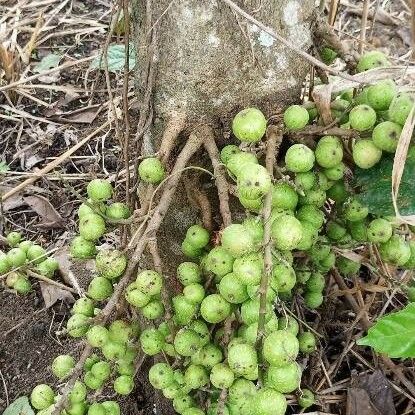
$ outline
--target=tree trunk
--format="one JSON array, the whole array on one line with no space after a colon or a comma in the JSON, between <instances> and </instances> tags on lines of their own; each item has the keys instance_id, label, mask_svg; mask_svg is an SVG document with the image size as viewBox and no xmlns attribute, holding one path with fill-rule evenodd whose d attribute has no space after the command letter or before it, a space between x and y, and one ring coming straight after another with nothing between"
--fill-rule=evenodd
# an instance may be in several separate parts
<instances>
[{"instance_id":1,"label":"tree trunk","mask_svg":"<svg viewBox=\"0 0 415 415\"><path fill-rule=\"evenodd\" d=\"M302 82L310 66L303 59L276 41L256 26L237 15L222 0L157 0L152 2L152 25L158 33L157 48L155 58L156 70L154 90L154 107L157 118L168 120L173 111L180 110L186 112L190 121L216 122L221 119L225 119L238 110L246 106L258 106L269 115L277 107L291 102L298 97ZM307 50L311 44L310 26L315 8L315 0L240 0L235 2L262 22L271 27L292 43ZM145 62L148 51L148 23L146 19L146 0L135 0L133 20L136 24L139 64Z\"/></svg>"},{"instance_id":2,"label":"tree trunk","mask_svg":"<svg viewBox=\"0 0 415 415\"><path fill-rule=\"evenodd\" d=\"M309 70L307 62L254 25L235 13L221 0L133 0L133 20L138 65L136 76L137 93L143 103L148 81L148 62L152 60L154 73L153 95L151 102L153 113L153 124L143 138L142 151L144 155L153 154L157 151L165 126L176 112L186 113L188 131L197 123L208 123L214 127L229 126L231 117L238 111L247 106L258 106L268 117L278 109L298 99L304 78ZM311 46L311 26L315 9L315 0L235 0L237 4L261 22L271 27L292 43L305 50ZM179 262L183 260L180 250L180 244L189 226L200 221L200 213L189 203L184 187L179 189L174 203L171 207L158 234L158 238L165 274L174 275ZM159 413L170 414L170 405L163 398L156 403ZM210 179L204 186L211 199L214 192ZM150 29L154 29L156 43L153 49L150 43ZM194 172L190 172L185 180L190 178ZM217 204L213 198L213 205Z\"/></svg>"}]
</instances>

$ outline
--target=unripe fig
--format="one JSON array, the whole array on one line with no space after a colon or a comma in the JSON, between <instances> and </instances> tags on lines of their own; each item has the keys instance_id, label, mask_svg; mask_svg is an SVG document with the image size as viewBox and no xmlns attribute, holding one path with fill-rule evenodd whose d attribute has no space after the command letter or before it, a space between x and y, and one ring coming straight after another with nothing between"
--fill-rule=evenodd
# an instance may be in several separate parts
<instances>
[{"instance_id":1,"label":"unripe fig","mask_svg":"<svg viewBox=\"0 0 415 415\"><path fill-rule=\"evenodd\" d=\"M195 283L196 284L191 284L187 286L183 289L183 293L186 299L192 303L196 304L200 304L203 300L205 296L205 290L203 286L203 285Z\"/></svg>"},{"instance_id":2,"label":"unripe fig","mask_svg":"<svg viewBox=\"0 0 415 415\"><path fill-rule=\"evenodd\" d=\"M297 335L299 331L299 325L297 321L294 317L287 315L288 316L283 316L278 319L278 329L280 330L284 330L296 336L298 336Z\"/></svg>"},{"instance_id":3,"label":"unripe fig","mask_svg":"<svg viewBox=\"0 0 415 415\"><path fill-rule=\"evenodd\" d=\"M411 255L411 249L408 243L404 239L397 235L393 235L387 242L380 244L379 248L379 252L383 260L389 263L399 266L403 265L410 259Z\"/></svg>"},{"instance_id":4,"label":"unripe fig","mask_svg":"<svg viewBox=\"0 0 415 415\"><path fill-rule=\"evenodd\" d=\"M206 297L201 304L200 309L201 315L205 321L216 324L226 319L230 315L231 309L231 305L219 294L211 294Z\"/></svg>"},{"instance_id":5,"label":"unripe fig","mask_svg":"<svg viewBox=\"0 0 415 415\"><path fill-rule=\"evenodd\" d=\"M272 207L277 207L282 209L293 210L296 208L298 201L298 196L296 191L287 183L283 182L279 182L274 185L272 189Z\"/></svg>"},{"instance_id":6,"label":"unripe fig","mask_svg":"<svg viewBox=\"0 0 415 415\"><path fill-rule=\"evenodd\" d=\"M253 238L255 246L258 247L262 246L264 231L264 226L263 221L258 217L252 216L245 219L242 224L245 228L248 233L250 233Z\"/></svg>"},{"instance_id":7,"label":"unripe fig","mask_svg":"<svg viewBox=\"0 0 415 415\"><path fill-rule=\"evenodd\" d=\"M12 266L9 261L6 254L2 252L0 252L0 275L3 275L7 273L11 270Z\"/></svg>"},{"instance_id":8,"label":"unripe fig","mask_svg":"<svg viewBox=\"0 0 415 415\"><path fill-rule=\"evenodd\" d=\"M150 368L149 373L149 380L152 386L157 389L163 389L173 384L174 380L174 372L172 368L166 363L156 363Z\"/></svg>"},{"instance_id":9,"label":"unripe fig","mask_svg":"<svg viewBox=\"0 0 415 415\"><path fill-rule=\"evenodd\" d=\"M198 249L204 248L209 242L210 238L210 234L209 233L206 229L199 225L194 225L190 227L189 228L186 233L186 238L191 245Z\"/></svg>"},{"instance_id":10,"label":"unripe fig","mask_svg":"<svg viewBox=\"0 0 415 415\"><path fill-rule=\"evenodd\" d=\"M298 398L298 404L303 408L307 408L315 404L315 397L313 393L310 390L306 389L302 389L301 392L300 396Z\"/></svg>"},{"instance_id":11,"label":"unripe fig","mask_svg":"<svg viewBox=\"0 0 415 415\"><path fill-rule=\"evenodd\" d=\"M295 174L295 185L299 188L305 191L310 190L311 190L316 183L316 175L311 171L301 173L301 172Z\"/></svg>"},{"instance_id":12,"label":"unripe fig","mask_svg":"<svg viewBox=\"0 0 415 415\"><path fill-rule=\"evenodd\" d=\"M363 139L358 141L357 141L353 147L353 159L357 166L363 169L368 169L372 167L380 161L382 155L382 151L376 146L372 140Z\"/></svg>"},{"instance_id":13,"label":"unripe fig","mask_svg":"<svg viewBox=\"0 0 415 415\"><path fill-rule=\"evenodd\" d=\"M409 93L403 92L396 95L391 104L388 111L389 120L398 124L402 126L404 125L414 105L414 96Z\"/></svg>"},{"instance_id":14,"label":"unripe fig","mask_svg":"<svg viewBox=\"0 0 415 415\"><path fill-rule=\"evenodd\" d=\"M193 330L189 329L180 329L176 334L174 341L174 346L178 354L182 356L191 356L198 351L201 347L201 339L199 335Z\"/></svg>"},{"instance_id":15,"label":"unripe fig","mask_svg":"<svg viewBox=\"0 0 415 415\"><path fill-rule=\"evenodd\" d=\"M305 192L304 196L300 196L299 199L299 204L302 205L311 204L316 206L320 208L323 207L324 204L326 200L326 191L325 191L317 187Z\"/></svg>"},{"instance_id":16,"label":"unripe fig","mask_svg":"<svg viewBox=\"0 0 415 415\"><path fill-rule=\"evenodd\" d=\"M26 252L20 248L13 248L8 251L6 255L8 263L9 263L12 268L17 268L25 264L25 263L27 259Z\"/></svg>"},{"instance_id":17,"label":"unripe fig","mask_svg":"<svg viewBox=\"0 0 415 415\"><path fill-rule=\"evenodd\" d=\"M222 163L227 164L230 158L231 157L235 154L237 154L241 152L241 151L238 146L230 144L223 147L220 153L220 158Z\"/></svg>"},{"instance_id":18,"label":"unripe fig","mask_svg":"<svg viewBox=\"0 0 415 415\"><path fill-rule=\"evenodd\" d=\"M110 281L103 277L94 277L89 284L87 293L89 297L97 301L102 301L108 298L112 295L113 291L113 287Z\"/></svg>"},{"instance_id":19,"label":"unripe fig","mask_svg":"<svg viewBox=\"0 0 415 415\"><path fill-rule=\"evenodd\" d=\"M317 231L321 228L324 223L325 217L323 212L314 205L309 205L307 204L302 206L297 210L296 217L302 224L305 222L309 222Z\"/></svg>"},{"instance_id":20,"label":"unripe fig","mask_svg":"<svg viewBox=\"0 0 415 415\"><path fill-rule=\"evenodd\" d=\"M307 172L313 168L315 160L315 156L313 151L305 145L301 144L293 144L288 150L285 157L286 168L290 171L297 173L302 172Z\"/></svg>"},{"instance_id":21,"label":"unripe fig","mask_svg":"<svg viewBox=\"0 0 415 415\"><path fill-rule=\"evenodd\" d=\"M318 141L315 153L316 160L319 165L324 168L331 168L337 165L342 161L343 157L343 147L339 138L335 136L324 136Z\"/></svg>"},{"instance_id":22,"label":"unripe fig","mask_svg":"<svg viewBox=\"0 0 415 415\"><path fill-rule=\"evenodd\" d=\"M308 331L306 331L298 335L299 347L300 352L307 354L314 352L316 348L316 339L313 333Z\"/></svg>"},{"instance_id":23,"label":"unripe fig","mask_svg":"<svg viewBox=\"0 0 415 415\"><path fill-rule=\"evenodd\" d=\"M346 228L339 223L334 221L329 221L326 226L326 234L331 240L336 241L340 240L341 239L345 236L347 232Z\"/></svg>"},{"instance_id":24,"label":"unripe fig","mask_svg":"<svg viewBox=\"0 0 415 415\"><path fill-rule=\"evenodd\" d=\"M257 367L257 354L253 346L251 345L240 343L242 344L236 344L228 348L228 364L231 370L238 376L244 376L248 374Z\"/></svg>"},{"instance_id":25,"label":"unripe fig","mask_svg":"<svg viewBox=\"0 0 415 415\"><path fill-rule=\"evenodd\" d=\"M78 403L84 401L87 395L87 390L85 384L79 381L76 381L72 389L69 394L69 402L72 404Z\"/></svg>"},{"instance_id":26,"label":"unripe fig","mask_svg":"<svg viewBox=\"0 0 415 415\"><path fill-rule=\"evenodd\" d=\"M313 309L320 307L324 300L323 294L320 292L312 292L310 291L305 293L304 298L305 304L308 308Z\"/></svg>"},{"instance_id":27,"label":"unripe fig","mask_svg":"<svg viewBox=\"0 0 415 415\"><path fill-rule=\"evenodd\" d=\"M164 307L161 301L156 299L153 299L145 306L141 308L141 312L144 317L150 320L154 320L159 318L163 316L165 311Z\"/></svg>"},{"instance_id":28,"label":"unripe fig","mask_svg":"<svg viewBox=\"0 0 415 415\"><path fill-rule=\"evenodd\" d=\"M32 391L30 396L30 400L31 404L35 409L39 410L46 409L54 403L55 395L52 389L49 385L43 384L38 384Z\"/></svg>"},{"instance_id":29,"label":"unripe fig","mask_svg":"<svg viewBox=\"0 0 415 415\"><path fill-rule=\"evenodd\" d=\"M125 255L121 252L115 249L104 249L97 253L95 262L96 268L100 275L108 279L113 279L117 278L122 275L127 265L127 259Z\"/></svg>"},{"instance_id":30,"label":"unripe fig","mask_svg":"<svg viewBox=\"0 0 415 415\"><path fill-rule=\"evenodd\" d=\"M384 80L377 83L368 87L367 95L368 103L374 110L379 111L383 111L388 109L397 92L396 84L393 80L387 79L389 80Z\"/></svg>"},{"instance_id":31,"label":"unripe fig","mask_svg":"<svg viewBox=\"0 0 415 415\"><path fill-rule=\"evenodd\" d=\"M88 330L87 335L87 340L89 344L93 347L102 347L108 342L109 338L109 333L107 329L103 326L99 325L94 325Z\"/></svg>"},{"instance_id":32,"label":"unripe fig","mask_svg":"<svg viewBox=\"0 0 415 415\"><path fill-rule=\"evenodd\" d=\"M22 237L21 233L16 231L12 231L7 234L6 239L9 245L13 248L18 246L18 245L21 241Z\"/></svg>"},{"instance_id":33,"label":"unripe fig","mask_svg":"<svg viewBox=\"0 0 415 415\"><path fill-rule=\"evenodd\" d=\"M105 221L100 215L96 214L90 214L80 218L79 227L79 232L81 236L85 239L89 241L95 241L102 237L106 230Z\"/></svg>"},{"instance_id":34,"label":"unripe fig","mask_svg":"<svg viewBox=\"0 0 415 415\"><path fill-rule=\"evenodd\" d=\"M283 330L278 330L268 335L265 339L263 345L263 355L266 361L271 365L277 367L282 367L295 360L299 351L299 344L297 338L290 332Z\"/></svg>"},{"instance_id":35,"label":"unripe fig","mask_svg":"<svg viewBox=\"0 0 415 415\"><path fill-rule=\"evenodd\" d=\"M61 380L67 377L71 372L75 365L75 361L73 357L69 355L60 355L56 357L52 363L52 372L57 378Z\"/></svg>"},{"instance_id":36,"label":"unripe fig","mask_svg":"<svg viewBox=\"0 0 415 415\"><path fill-rule=\"evenodd\" d=\"M384 243L388 241L392 235L393 231L392 226L390 222L386 220L381 218L377 218L370 222L367 228L367 237L370 242L377 243Z\"/></svg>"},{"instance_id":37,"label":"unripe fig","mask_svg":"<svg viewBox=\"0 0 415 415\"><path fill-rule=\"evenodd\" d=\"M85 259L91 258L95 256L97 251L95 245L92 241L87 240L81 236L76 236L72 241L70 245L70 253L73 258Z\"/></svg>"},{"instance_id":38,"label":"unripe fig","mask_svg":"<svg viewBox=\"0 0 415 415\"><path fill-rule=\"evenodd\" d=\"M290 266L283 263L281 263L273 266L270 282L272 288L279 293L284 292L290 291L295 285L296 281L296 277L294 269Z\"/></svg>"},{"instance_id":39,"label":"unripe fig","mask_svg":"<svg viewBox=\"0 0 415 415\"><path fill-rule=\"evenodd\" d=\"M201 388L206 385L209 381L209 376L205 368L200 365L190 364L185 371L184 376L185 386L190 389L197 389Z\"/></svg>"},{"instance_id":40,"label":"unripe fig","mask_svg":"<svg viewBox=\"0 0 415 415\"><path fill-rule=\"evenodd\" d=\"M376 122L377 118L376 113L373 108L368 105L363 104L355 107L350 111L349 118L350 124L352 128L358 131L365 131L373 128Z\"/></svg>"},{"instance_id":41,"label":"unripe fig","mask_svg":"<svg viewBox=\"0 0 415 415\"><path fill-rule=\"evenodd\" d=\"M217 246L210 251L206 259L206 268L217 276L222 277L232 271L234 260L230 253L223 247Z\"/></svg>"},{"instance_id":42,"label":"unripe fig","mask_svg":"<svg viewBox=\"0 0 415 415\"><path fill-rule=\"evenodd\" d=\"M224 229L222 233L221 239L222 247L227 250L232 257L236 258L244 255L249 253L253 251L255 246L254 239L251 233L247 232L243 225L237 224L231 224Z\"/></svg>"},{"instance_id":43,"label":"unripe fig","mask_svg":"<svg viewBox=\"0 0 415 415\"><path fill-rule=\"evenodd\" d=\"M248 166L252 164L258 164L258 160L255 154L246 152L241 152L231 156L228 160L226 166L230 173L237 177L238 177L241 172Z\"/></svg>"},{"instance_id":44,"label":"unripe fig","mask_svg":"<svg viewBox=\"0 0 415 415\"><path fill-rule=\"evenodd\" d=\"M138 171L140 178L143 182L153 184L157 184L164 180L165 176L165 169L163 165L160 160L155 157L150 157L145 159L139 164Z\"/></svg>"},{"instance_id":45,"label":"unripe fig","mask_svg":"<svg viewBox=\"0 0 415 415\"><path fill-rule=\"evenodd\" d=\"M385 121L378 124L374 129L372 135L373 142L380 150L385 151L389 153L394 153L397 147L400 136L402 131L402 127L398 124L394 122L390 121Z\"/></svg>"},{"instance_id":46,"label":"unripe fig","mask_svg":"<svg viewBox=\"0 0 415 415\"><path fill-rule=\"evenodd\" d=\"M246 108L238 113L234 118L232 124L232 129L233 133L240 141L247 142L251 143L260 141L264 135L266 130L267 121L263 113L259 109L253 108Z\"/></svg>"},{"instance_id":47,"label":"unripe fig","mask_svg":"<svg viewBox=\"0 0 415 415\"><path fill-rule=\"evenodd\" d=\"M185 286L195 283L200 283L202 280L201 272L199 266L192 262L183 262L178 266L177 271L177 277L181 283Z\"/></svg>"},{"instance_id":48,"label":"unripe fig","mask_svg":"<svg viewBox=\"0 0 415 415\"><path fill-rule=\"evenodd\" d=\"M248 164L239 174L237 180L238 193L242 198L254 200L258 199L264 196L271 188L271 178L266 168L260 165L256 164Z\"/></svg>"},{"instance_id":49,"label":"unripe fig","mask_svg":"<svg viewBox=\"0 0 415 415\"><path fill-rule=\"evenodd\" d=\"M350 222L359 221L361 221L366 218L369 212L369 210L367 206L365 206L356 199L352 198L346 203L345 204L343 208L343 215L346 220Z\"/></svg>"},{"instance_id":50,"label":"unripe fig","mask_svg":"<svg viewBox=\"0 0 415 415\"><path fill-rule=\"evenodd\" d=\"M330 180L333 181L341 180L344 176L344 175L346 168L345 164L341 161L340 163L330 168L327 168L323 170L324 175ZM331 188L331 186L327 189Z\"/></svg>"},{"instance_id":51,"label":"unripe fig","mask_svg":"<svg viewBox=\"0 0 415 415\"><path fill-rule=\"evenodd\" d=\"M111 373L111 368L109 363L105 361L99 361L92 366L91 371L91 372L94 376L102 381L104 381L108 379Z\"/></svg>"},{"instance_id":52,"label":"unripe fig","mask_svg":"<svg viewBox=\"0 0 415 415\"><path fill-rule=\"evenodd\" d=\"M133 391L134 387L134 381L132 376L121 375L114 380L113 388L114 386L114 391L120 395L128 395Z\"/></svg>"},{"instance_id":53,"label":"unripe fig","mask_svg":"<svg viewBox=\"0 0 415 415\"><path fill-rule=\"evenodd\" d=\"M255 410L255 415L285 415L287 408L287 403L284 395L277 391L272 389L264 388L260 389L253 399L252 405Z\"/></svg>"},{"instance_id":54,"label":"unripe fig","mask_svg":"<svg viewBox=\"0 0 415 415\"><path fill-rule=\"evenodd\" d=\"M292 362L282 367L278 367L270 366L267 370L265 374L266 386L281 393L290 393L299 388L302 373L301 368L297 362Z\"/></svg>"},{"instance_id":55,"label":"unripe fig","mask_svg":"<svg viewBox=\"0 0 415 415\"><path fill-rule=\"evenodd\" d=\"M115 401L104 401L100 404L104 407L105 411L105 415L121 415L121 412L119 404Z\"/></svg>"},{"instance_id":56,"label":"unripe fig","mask_svg":"<svg viewBox=\"0 0 415 415\"><path fill-rule=\"evenodd\" d=\"M321 58L323 62L327 65L328 65L332 64L338 55L334 50L328 47L323 47L319 52Z\"/></svg>"},{"instance_id":57,"label":"unripe fig","mask_svg":"<svg viewBox=\"0 0 415 415\"><path fill-rule=\"evenodd\" d=\"M113 192L112 184L108 181L103 179L94 179L87 185L87 189L88 197L94 202L101 202L109 200L112 196Z\"/></svg>"},{"instance_id":58,"label":"unripe fig","mask_svg":"<svg viewBox=\"0 0 415 415\"><path fill-rule=\"evenodd\" d=\"M379 67L386 67L391 65L384 53L376 50L374 51L370 51L363 54L360 58L357 65L357 71L362 72Z\"/></svg>"},{"instance_id":59,"label":"unripe fig","mask_svg":"<svg viewBox=\"0 0 415 415\"><path fill-rule=\"evenodd\" d=\"M70 336L75 337L75 338L84 336L87 332L89 327L89 318L86 316L82 314L73 314L69 319L67 323L67 327L68 333Z\"/></svg>"},{"instance_id":60,"label":"unripe fig","mask_svg":"<svg viewBox=\"0 0 415 415\"><path fill-rule=\"evenodd\" d=\"M302 226L300 222L294 217L289 215L282 215L278 221L274 221L272 225L271 234L276 247L280 250L292 250L296 248L300 242L302 237Z\"/></svg>"},{"instance_id":61,"label":"unripe fig","mask_svg":"<svg viewBox=\"0 0 415 415\"><path fill-rule=\"evenodd\" d=\"M188 395L181 395L173 399L173 407L176 412L180 414L183 414L185 410L189 408L194 407L195 403L192 397Z\"/></svg>"},{"instance_id":62,"label":"unripe fig","mask_svg":"<svg viewBox=\"0 0 415 415\"><path fill-rule=\"evenodd\" d=\"M195 315L197 311L197 304L190 301L183 295L177 295L172 298L172 302L173 308L175 314L174 318L176 323L180 325L185 325L189 323Z\"/></svg>"},{"instance_id":63,"label":"unripe fig","mask_svg":"<svg viewBox=\"0 0 415 415\"><path fill-rule=\"evenodd\" d=\"M20 275L15 281L13 285L13 289L18 293L22 295L26 295L30 292L32 287L30 282L28 278Z\"/></svg>"},{"instance_id":64,"label":"unripe fig","mask_svg":"<svg viewBox=\"0 0 415 415\"><path fill-rule=\"evenodd\" d=\"M348 193L344 183L344 181L336 181L331 188L327 190L327 192L326 196L331 199L338 204L340 204L344 202L347 198L348 197Z\"/></svg>"},{"instance_id":65,"label":"unripe fig","mask_svg":"<svg viewBox=\"0 0 415 415\"><path fill-rule=\"evenodd\" d=\"M115 202L106 207L105 214L109 219L115 220L128 219L131 215L130 209L128 207L125 203L117 202Z\"/></svg>"},{"instance_id":66,"label":"unripe fig","mask_svg":"<svg viewBox=\"0 0 415 415\"><path fill-rule=\"evenodd\" d=\"M73 306L72 307L72 313L75 314L82 314L88 317L93 317L94 315L94 303L90 298L86 297L82 297L75 301L75 302Z\"/></svg>"},{"instance_id":67,"label":"unripe fig","mask_svg":"<svg viewBox=\"0 0 415 415\"><path fill-rule=\"evenodd\" d=\"M219 363L212 368L210 375L210 380L213 386L222 389L229 388L233 384L234 380L234 375L233 371L229 367L229 366L223 363Z\"/></svg>"},{"instance_id":68,"label":"unripe fig","mask_svg":"<svg viewBox=\"0 0 415 415\"><path fill-rule=\"evenodd\" d=\"M307 125L309 121L309 114L307 110L303 107L299 105L291 105L285 110L284 115L284 123L287 129L293 131L302 129Z\"/></svg>"},{"instance_id":69,"label":"unripe fig","mask_svg":"<svg viewBox=\"0 0 415 415\"><path fill-rule=\"evenodd\" d=\"M336 263L338 270L342 275L347 276L351 276L355 275L359 272L361 264L359 262L353 261L349 259L342 256L339 256L336 261Z\"/></svg>"},{"instance_id":70,"label":"unripe fig","mask_svg":"<svg viewBox=\"0 0 415 415\"><path fill-rule=\"evenodd\" d=\"M35 270L38 274L51 278L53 277L56 270L58 270L59 266L59 265L58 261L54 258L48 257L38 264L36 266Z\"/></svg>"},{"instance_id":71,"label":"unripe fig","mask_svg":"<svg viewBox=\"0 0 415 415\"><path fill-rule=\"evenodd\" d=\"M192 258L190 259L195 259L201 256L203 252L203 250L195 247L186 239L184 239L181 246L182 253L187 257Z\"/></svg>"},{"instance_id":72,"label":"unripe fig","mask_svg":"<svg viewBox=\"0 0 415 415\"><path fill-rule=\"evenodd\" d=\"M241 281L234 273L229 273L222 278L218 286L219 292L225 300L229 302L234 304L238 304L244 302L248 298L247 289L245 285Z\"/></svg>"},{"instance_id":73,"label":"unripe fig","mask_svg":"<svg viewBox=\"0 0 415 415\"><path fill-rule=\"evenodd\" d=\"M144 293L138 289L138 285L136 281L134 281L134 282L128 285L126 289L125 296L127 302L135 307L140 308L145 306L150 302L151 298L152 297Z\"/></svg>"},{"instance_id":74,"label":"unripe fig","mask_svg":"<svg viewBox=\"0 0 415 415\"><path fill-rule=\"evenodd\" d=\"M90 214L100 214L105 213L106 209L106 205L102 202L95 202L91 199L87 199L87 203L82 203L79 207L77 213L79 218L83 217Z\"/></svg>"},{"instance_id":75,"label":"unripe fig","mask_svg":"<svg viewBox=\"0 0 415 415\"><path fill-rule=\"evenodd\" d=\"M155 271L151 270L144 270L137 275L136 281L137 289L146 294L150 296L154 296L160 294L162 287L163 283L163 279L161 275Z\"/></svg>"},{"instance_id":76,"label":"unripe fig","mask_svg":"<svg viewBox=\"0 0 415 415\"><path fill-rule=\"evenodd\" d=\"M141 347L144 353L151 356L155 355L160 352L163 348L165 342L163 334L156 329L152 328L144 329L140 337L140 341Z\"/></svg>"}]
</instances>

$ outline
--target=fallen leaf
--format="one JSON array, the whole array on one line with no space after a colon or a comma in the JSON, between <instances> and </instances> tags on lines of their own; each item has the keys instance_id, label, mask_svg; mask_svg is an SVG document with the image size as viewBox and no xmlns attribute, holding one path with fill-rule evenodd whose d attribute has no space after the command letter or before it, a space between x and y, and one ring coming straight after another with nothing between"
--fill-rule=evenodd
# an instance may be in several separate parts
<instances>
[{"instance_id":1,"label":"fallen leaf","mask_svg":"<svg viewBox=\"0 0 415 415\"><path fill-rule=\"evenodd\" d=\"M50 284L46 282L40 281L40 285L42 296L44 300L46 309L50 307L60 300L65 301L71 304L75 302L75 299L71 292L60 288L55 285Z\"/></svg>"},{"instance_id":2,"label":"fallen leaf","mask_svg":"<svg viewBox=\"0 0 415 415\"><path fill-rule=\"evenodd\" d=\"M60 214L56 210L49 201L45 197L37 195L32 196L28 196L23 198L24 202L32 208L42 219L41 223L38 224L39 227L46 228L59 228L64 227L64 221Z\"/></svg>"},{"instance_id":3,"label":"fallen leaf","mask_svg":"<svg viewBox=\"0 0 415 415\"><path fill-rule=\"evenodd\" d=\"M364 389L352 387L348 389L346 408L346 415L382 415L382 413L377 410L371 402L368 393Z\"/></svg>"},{"instance_id":4,"label":"fallen leaf","mask_svg":"<svg viewBox=\"0 0 415 415\"><path fill-rule=\"evenodd\" d=\"M124 69L126 55L125 48L125 44L113 44L108 47L107 54L108 72L118 72ZM105 63L102 57L103 53L102 52L91 62L90 69L105 69ZM133 69L136 63L135 49L132 43L129 48L129 70Z\"/></svg>"},{"instance_id":5,"label":"fallen leaf","mask_svg":"<svg viewBox=\"0 0 415 415\"><path fill-rule=\"evenodd\" d=\"M349 388L347 399L347 415L396 415L395 405L394 407L392 388L381 370L377 370L371 374L366 374L356 377L353 381L353 387Z\"/></svg>"},{"instance_id":6,"label":"fallen leaf","mask_svg":"<svg viewBox=\"0 0 415 415\"><path fill-rule=\"evenodd\" d=\"M34 415L34 412L30 405L29 400L27 396L22 396L17 399L8 406L3 413L3 415Z\"/></svg>"},{"instance_id":7,"label":"fallen leaf","mask_svg":"<svg viewBox=\"0 0 415 415\"><path fill-rule=\"evenodd\" d=\"M51 53L42 58L40 62L35 66L33 72L38 73L40 73L50 69L55 68L59 65L60 60L62 59L62 55L59 55Z\"/></svg>"},{"instance_id":8,"label":"fallen leaf","mask_svg":"<svg viewBox=\"0 0 415 415\"><path fill-rule=\"evenodd\" d=\"M3 212L7 212L13 209L26 205L21 194L15 194L4 201L2 206ZM8 192L14 188L7 186L0 186L0 194L4 194Z\"/></svg>"},{"instance_id":9,"label":"fallen leaf","mask_svg":"<svg viewBox=\"0 0 415 415\"><path fill-rule=\"evenodd\" d=\"M88 124L92 123L103 107L100 105L93 105L95 106L90 106L66 113L54 118L57 122L78 123Z\"/></svg>"}]
</instances>

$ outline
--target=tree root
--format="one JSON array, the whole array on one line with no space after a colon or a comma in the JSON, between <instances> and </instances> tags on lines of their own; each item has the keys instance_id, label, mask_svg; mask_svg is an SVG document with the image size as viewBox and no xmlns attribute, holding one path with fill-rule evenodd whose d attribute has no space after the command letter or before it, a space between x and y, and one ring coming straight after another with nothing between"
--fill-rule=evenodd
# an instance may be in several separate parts
<instances>
[{"instance_id":1,"label":"tree root","mask_svg":"<svg viewBox=\"0 0 415 415\"><path fill-rule=\"evenodd\" d=\"M113 294L105 306L97 317L98 322L102 324L106 323L120 301L121 297L136 271L138 265L149 241L156 236L157 231L161 225L171 203L181 177L183 170L190 159L201 146L209 130L207 126L202 126L191 134L186 144L177 158L170 178L167 183L158 205L155 209L142 236L137 242L134 251L131 256L126 270L123 276L117 285ZM92 347L88 344L84 349L80 358L76 365L68 382L63 390L60 398L57 402L55 407L51 415L58 415L62 410L67 402L68 396L76 381L81 374L84 363L92 351Z\"/></svg>"},{"instance_id":2,"label":"tree root","mask_svg":"<svg viewBox=\"0 0 415 415\"><path fill-rule=\"evenodd\" d=\"M226 179L223 165L219 162L220 158L219 151L215 142L214 137L213 130L209 127L205 134L204 146L208 153L211 160L214 171L214 175L216 180L216 184L218 191L219 200L220 206L220 210L223 222L224 227L228 226L232 223L232 219L230 210L229 205L229 188L228 183Z\"/></svg>"}]
</instances>

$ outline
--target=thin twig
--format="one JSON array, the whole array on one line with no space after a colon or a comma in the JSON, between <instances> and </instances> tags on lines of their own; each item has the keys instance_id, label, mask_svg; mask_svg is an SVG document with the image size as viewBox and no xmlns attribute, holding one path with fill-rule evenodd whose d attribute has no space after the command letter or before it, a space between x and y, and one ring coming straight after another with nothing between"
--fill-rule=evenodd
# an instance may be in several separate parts
<instances>
[{"instance_id":1,"label":"thin twig","mask_svg":"<svg viewBox=\"0 0 415 415\"><path fill-rule=\"evenodd\" d=\"M0 92L15 88L15 87L29 82L44 76L75 66L95 59L95 56L91 56L89 57L83 58L76 61L65 62L65 63L52 69L41 72L31 76L27 78L22 78L19 80L8 84L4 86L0 87Z\"/></svg>"},{"instance_id":2,"label":"thin twig","mask_svg":"<svg viewBox=\"0 0 415 415\"><path fill-rule=\"evenodd\" d=\"M68 291L72 293L78 294L78 291L73 288L67 286L63 284L53 280L49 278L39 274L27 268L26 272L28 275L39 280L49 284L60 288L61 289Z\"/></svg>"},{"instance_id":3,"label":"thin twig","mask_svg":"<svg viewBox=\"0 0 415 415\"><path fill-rule=\"evenodd\" d=\"M218 191L220 210L223 222L224 227L229 226L232 222L231 212L229 206L229 188L224 171L224 167L219 160L220 157L218 149L215 142L213 130L209 127L206 131L206 137L205 135L204 145L208 153L211 160L214 171L215 178Z\"/></svg>"},{"instance_id":4,"label":"thin twig","mask_svg":"<svg viewBox=\"0 0 415 415\"><path fill-rule=\"evenodd\" d=\"M2 380L4 390L5 394L6 402L6 409L9 405L9 398L7 385L5 379L1 370L0 368L0 376Z\"/></svg>"},{"instance_id":5,"label":"thin twig","mask_svg":"<svg viewBox=\"0 0 415 415\"><path fill-rule=\"evenodd\" d=\"M304 58L313 65L314 65L333 75L335 75L345 79L352 80L352 77L326 65L314 57L299 48L278 34L271 28L256 19L237 5L231 0L221 0L225 3L229 5L232 9L252 23L256 25L266 33L283 44L287 47L295 52Z\"/></svg>"},{"instance_id":6,"label":"thin twig","mask_svg":"<svg viewBox=\"0 0 415 415\"><path fill-rule=\"evenodd\" d=\"M367 24L369 11L370 0L364 0L361 22L360 40L359 47L359 54L362 54L364 50L364 47L366 39Z\"/></svg>"}]
</instances>

